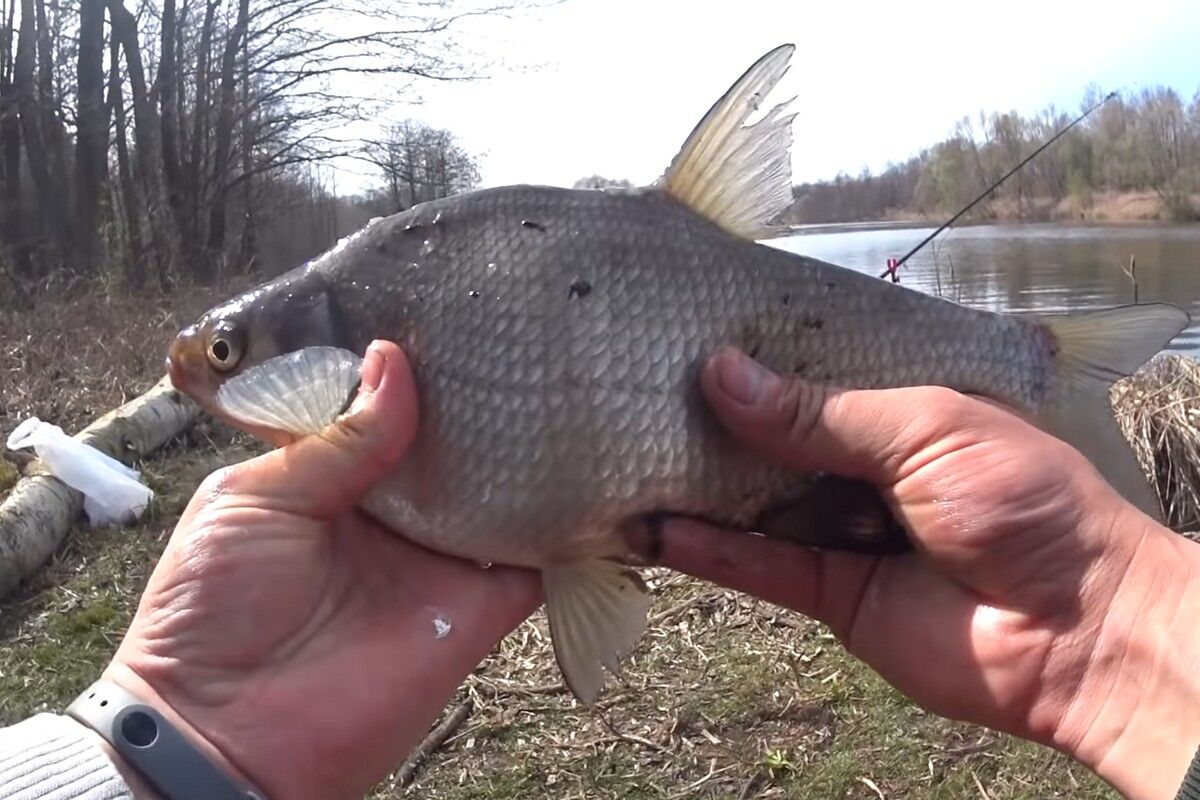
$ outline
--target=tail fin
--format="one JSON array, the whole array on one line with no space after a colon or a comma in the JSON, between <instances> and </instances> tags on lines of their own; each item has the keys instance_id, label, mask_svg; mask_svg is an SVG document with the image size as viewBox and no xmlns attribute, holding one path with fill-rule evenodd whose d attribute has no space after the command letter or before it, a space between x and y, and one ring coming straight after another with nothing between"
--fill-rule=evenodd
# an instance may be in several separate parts
<instances>
[{"instance_id":1,"label":"tail fin","mask_svg":"<svg viewBox=\"0 0 1200 800\"><path fill-rule=\"evenodd\" d=\"M1120 432L1109 402L1108 390L1115 381L1132 373L1159 351L1190 323L1189 315L1177 308L1166 304L1141 304L1047 320L1046 325L1057 343L1056 390L1042 420L1049 431L1081 451L1125 498L1156 519L1162 520L1161 506L1131 448Z\"/></svg>"}]
</instances>

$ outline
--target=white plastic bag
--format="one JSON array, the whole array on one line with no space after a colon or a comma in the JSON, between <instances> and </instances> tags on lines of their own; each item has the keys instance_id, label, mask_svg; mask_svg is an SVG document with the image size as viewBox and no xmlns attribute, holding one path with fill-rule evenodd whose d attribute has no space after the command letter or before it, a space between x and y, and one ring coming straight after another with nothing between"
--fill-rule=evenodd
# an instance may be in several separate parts
<instances>
[{"instance_id":1,"label":"white plastic bag","mask_svg":"<svg viewBox=\"0 0 1200 800\"><path fill-rule=\"evenodd\" d=\"M137 472L94 448L66 435L61 428L32 417L22 422L8 437L7 446L11 450L32 447L53 475L84 495L84 509L92 525L125 524L139 517L153 497L153 492L141 482Z\"/></svg>"}]
</instances>

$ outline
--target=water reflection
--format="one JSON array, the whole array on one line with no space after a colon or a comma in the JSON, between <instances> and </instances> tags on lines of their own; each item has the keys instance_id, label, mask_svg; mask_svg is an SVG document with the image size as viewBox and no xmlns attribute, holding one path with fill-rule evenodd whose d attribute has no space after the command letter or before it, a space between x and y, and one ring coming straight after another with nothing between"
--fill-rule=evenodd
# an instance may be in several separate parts
<instances>
[{"instance_id":1,"label":"water reflection","mask_svg":"<svg viewBox=\"0 0 1200 800\"><path fill-rule=\"evenodd\" d=\"M1136 259L1140 301L1169 301L1189 311L1196 323L1173 341L1169 348L1200 355L1200 226L1063 227L1054 225L973 226L946 232L901 267L903 284L975 307L999 311L1059 312L1110 307L1133 302L1132 286L1124 271L1133 255ZM931 228L806 233L774 242L775 246L876 275L882 271L889 257L899 257L931 232Z\"/></svg>"}]
</instances>

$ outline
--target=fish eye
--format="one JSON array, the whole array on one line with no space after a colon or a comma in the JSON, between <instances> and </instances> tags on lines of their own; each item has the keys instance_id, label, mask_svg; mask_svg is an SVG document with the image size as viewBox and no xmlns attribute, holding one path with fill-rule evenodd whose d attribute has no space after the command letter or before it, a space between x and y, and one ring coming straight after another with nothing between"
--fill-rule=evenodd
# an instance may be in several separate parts
<instances>
[{"instance_id":1,"label":"fish eye","mask_svg":"<svg viewBox=\"0 0 1200 800\"><path fill-rule=\"evenodd\" d=\"M242 338L236 330L226 325L221 325L211 334L206 350L206 355L211 366L218 371L227 372L236 367L242 357Z\"/></svg>"}]
</instances>

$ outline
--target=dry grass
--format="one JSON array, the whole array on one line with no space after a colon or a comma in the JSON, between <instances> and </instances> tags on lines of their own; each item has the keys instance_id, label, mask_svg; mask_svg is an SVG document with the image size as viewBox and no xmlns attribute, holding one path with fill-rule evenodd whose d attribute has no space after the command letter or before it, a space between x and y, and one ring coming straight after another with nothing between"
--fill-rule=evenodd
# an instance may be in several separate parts
<instances>
[{"instance_id":1,"label":"dry grass","mask_svg":"<svg viewBox=\"0 0 1200 800\"><path fill-rule=\"evenodd\" d=\"M1132 377L1117 384L1112 391L1113 406L1125 436L1132 444L1139 460L1155 487L1170 525L1179 532L1200 531L1200 362L1185 356L1165 355L1157 358Z\"/></svg>"},{"instance_id":2,"label":"dry grass","mask_svg":"<svg viewBox=\"0 0 1200 800\"><path fill-rule=\"evenodd\" d=\"M1043 748L922 712L847 653L823 626L765 603L662 570L649 572L656 599L650 629L622 674L591 710L580 707L563 688L549 651L548 634L541 615L527 622L470 678L460 693L473 701L473 713L406 790L383 783L371 797L501 800L531 796L563 798L993 798L1114 797L1110 790L1063 757Z\"/></svg>"},{"instance_id":3,"label":"dry grass","mask_svg":"<svg viewBox=\"0 0 1200 800\"><path fill-rule=\"evenodd\" d=\"M164 373L163 365L168 345L176 333L210 307L242 287L249 279L241 279L236 287L228 284L214 288L185 287L171 295L114 293L99 284L78 289L70 299L39 297L31 307L15 309L0 307L0 443L21 420L33 415L74 432L98 416L149 389Z\"/></svg>"}]
</instances>

